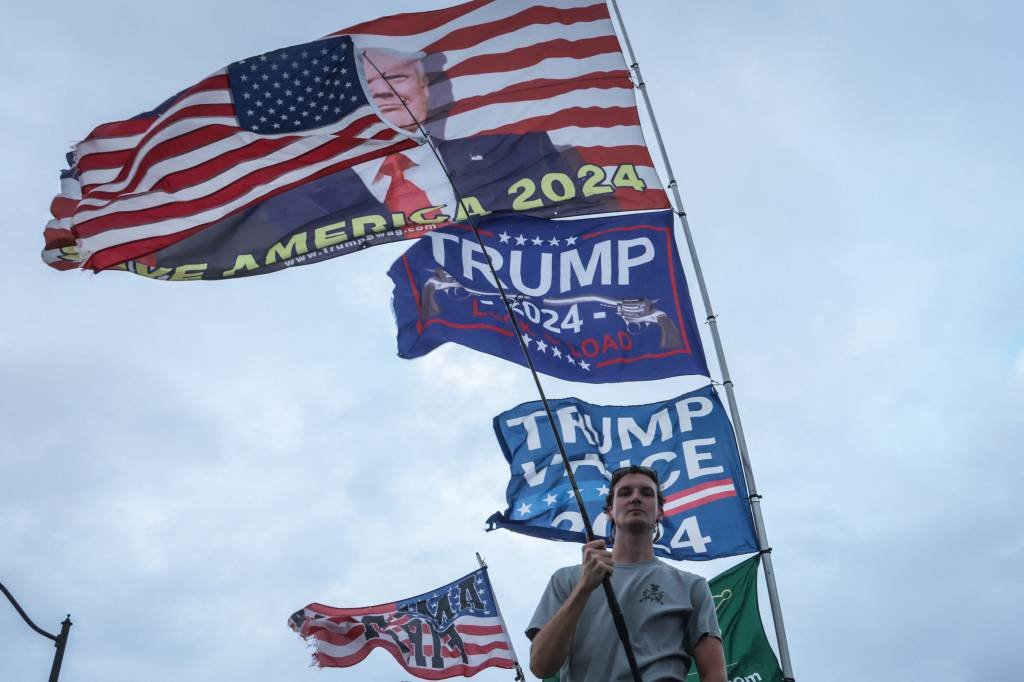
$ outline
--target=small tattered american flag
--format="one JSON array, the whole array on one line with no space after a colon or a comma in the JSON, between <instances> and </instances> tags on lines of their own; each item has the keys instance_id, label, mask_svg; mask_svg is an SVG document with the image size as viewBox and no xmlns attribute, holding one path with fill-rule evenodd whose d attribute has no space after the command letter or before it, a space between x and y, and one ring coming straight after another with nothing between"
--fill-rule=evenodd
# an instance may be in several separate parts
<instances>
[{"instance_id":1,"label":"small tattered american flag","mask_svg":"<svg viewBox=\"0 0 1024 682\"><path fill-rule=\"evenodd\" d=\"M486 667L514 668L517 664L493 594L485 567L430 592L396 602L367 607L339 608L313 603L294 613L289 619L289 626L314 646L314 664L321 667L347 667L359 663L375 648L386 649L410 674L427 679L440 679L457 676L472 676Z\"/></svg>"}]
</instances>

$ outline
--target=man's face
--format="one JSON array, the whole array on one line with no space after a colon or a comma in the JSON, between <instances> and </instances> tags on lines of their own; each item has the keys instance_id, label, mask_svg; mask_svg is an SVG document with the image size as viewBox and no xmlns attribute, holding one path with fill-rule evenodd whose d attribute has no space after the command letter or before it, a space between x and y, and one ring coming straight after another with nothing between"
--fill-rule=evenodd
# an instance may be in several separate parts
<instances>
[{"instance_id":1,"label":"man's face","mask_svg":"<svg viewBox=\"0 0 1024 682\"><path fill-rule=\"evenodd\" d=\"M414 132L418 129L416 121L425 122L428 108L428 89L422 73L414 61L406 60L394 55L377 52L364 57L364 69L371 97L381 112L383 118L395 126Z\"/></svg>"},{"instance_id":2,"label":"man's face","mask_svg":"<svg viewBox=\"0 0 1024 682\"><path fill-rule=\"evenodd\" d=\"M655 482L648 476L638 473L630 473L622 477L615 485L610 515L617 529L638 532L652 529L656 523L662 519L663 514L658 505L658 494Z\"/></svg>"}]
</instances>

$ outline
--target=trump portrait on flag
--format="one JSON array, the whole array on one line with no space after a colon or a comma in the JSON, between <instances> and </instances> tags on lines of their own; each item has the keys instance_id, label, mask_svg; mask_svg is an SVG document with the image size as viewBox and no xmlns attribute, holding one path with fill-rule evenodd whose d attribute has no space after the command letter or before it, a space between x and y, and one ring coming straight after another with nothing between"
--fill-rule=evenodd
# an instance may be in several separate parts
<instances>
[{"instance_id":1,"label":"trump portrait on flag","mask_svg":"<svg viewBox=\"0 0 1024 682\"><path fill-rule=\"evenodd\" d=\"M478 215L511 210L513 199L506 190L519 178L540 178L552 172L567 174L581 164L572 146L559 151L545 131L520 134L485 134L462 138L448 138L444 124L453 104L450 85L443 75L444 54L407 53L387 48L363 48L359 64L370 104L385 122L419 142L428 134L431 142L357 165L331 182L346 203L364 206L366 213L391 214L391 221L434 226L467 218L457 210L456 192L464 201L465 211ZM406 237L418 237L423 233L411 232Z\"/></svg>"}]
</instances>

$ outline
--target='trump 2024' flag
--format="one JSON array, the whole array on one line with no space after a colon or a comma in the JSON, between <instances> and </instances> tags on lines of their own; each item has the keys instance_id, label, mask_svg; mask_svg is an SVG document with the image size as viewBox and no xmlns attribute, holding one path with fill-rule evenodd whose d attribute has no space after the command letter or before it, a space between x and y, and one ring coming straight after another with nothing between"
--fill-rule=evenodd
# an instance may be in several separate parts
<instances>
[{"instance_id":1,"label":"'trump 2024' flag","mask_svg":"<svg viewBox=\"0 0 1024 682\"><path fill-rule=\"evenodd\" d=\"M488 221L479 232L519 321L537 371L564 379L592 383L655 379L688 374L708 375L706 364L672 230L672 215L669 211L604 218L558 221L524 218ZM388 274L395 283L393 306L398 327L398 355L408 358L420 357L448 340L521 364L526 362L477 240L468 226L454 226L431 233L391 266Z\"/></svg>"},{"instance_id":2,"label":"'trump 2024' flag","mask_svg":"<svg viewBox=\"0 0 1024 682\"><path fill-rule=\"evenodd\" d=\"M294 613L289 620L290 627L315 645L314 662L321 667L347 667L360 662L376 647L384 648L412 675L427 679L439 679L457 676L471 676L488 667L513 668L515 664L512 648L502 622L485 567L431 592L392 603L360 608L337 608L314 603Z\"/></svg>"},{"instance_id":3,"label":"'trump 2024' flag","mask_svg":"<svg viewBox=\"0 0 1024 682\"><path fill-rule=\"evenodd\" d=\"M665 402L625 407L591 405L573 397L549 401L596 534L608 536L608 519L603 511L613 470L632 464L648 466L656 470L665 497L663 531L654 546L658 554L679 560L704 560L758 551L733 429L714 390L709 386ZM518 406L493 418L495 432L512 474L506 493L508 509L487 519L491 530L498 527L547 539L585 542L582 519L542 403L535 401Z\"/></svg>"},{"instance_id":4,"label":"'trump 2024' flag","mask_svg":"<svg viewBox=\"0 0 1024 682\"><path fill-rule=\"evenodd\" d=\"M632 84L604 0L473 0L448 9L391 16L353 26L319 40L278 49L234 63L134 118L102 125L74 147L45 235L44 260L58 268L125 269L153 278L177 280L234 278L320 261L378 243L419 236L443 223L492 214L571 215L668 207L641 133ZM464 201L458 208L449 182L416 123L423 123Z\"/></svg>"}]
</instances>

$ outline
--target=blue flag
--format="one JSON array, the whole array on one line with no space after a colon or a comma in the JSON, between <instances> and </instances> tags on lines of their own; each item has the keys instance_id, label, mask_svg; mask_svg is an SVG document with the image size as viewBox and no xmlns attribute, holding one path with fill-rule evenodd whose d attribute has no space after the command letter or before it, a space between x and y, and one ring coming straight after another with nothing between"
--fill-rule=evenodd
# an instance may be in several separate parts
<instances>
[{"instance_id":1,"label":"blue flag","mask_svg":"<svg viewBox=\"0 0 1024 682\"><path fill-rule=\"evenodd\" d=\"M657 472L665 499L662 533L655 543L656 554L679 560L706 560L758 551L744 480L732 428L724 408L713 388L708 386L667 401L639 406L596 406L572 397L549 401L596 535L608 537L608 519L604 512L612 471L632 464L652 467ZM494 429L512 474L506 493L509 508L488 518L489 529L504 528L527 535L556 540L585 542L582 519L542 404L536 401L517 406L494 418Z\"/></svg>"},{"instance_id":2,"label":"blue flag","mask_svg":"<svg viewBox=\"0 0 1024 682\"><path fill-rule=\"evenodd\" d=\"M515 312L537 371L566 380L596 383L655 379L688 374L709 375L674 239L671 211L557 222L525 217L484 222L479 233ZM398 350L400 357L418 358L449 340L520 364L526 363L481 248L469 226L456 225L429 233L393 264L388 273L395 285L393 305L398 329Z\"/></svg>"}]
</instances>

